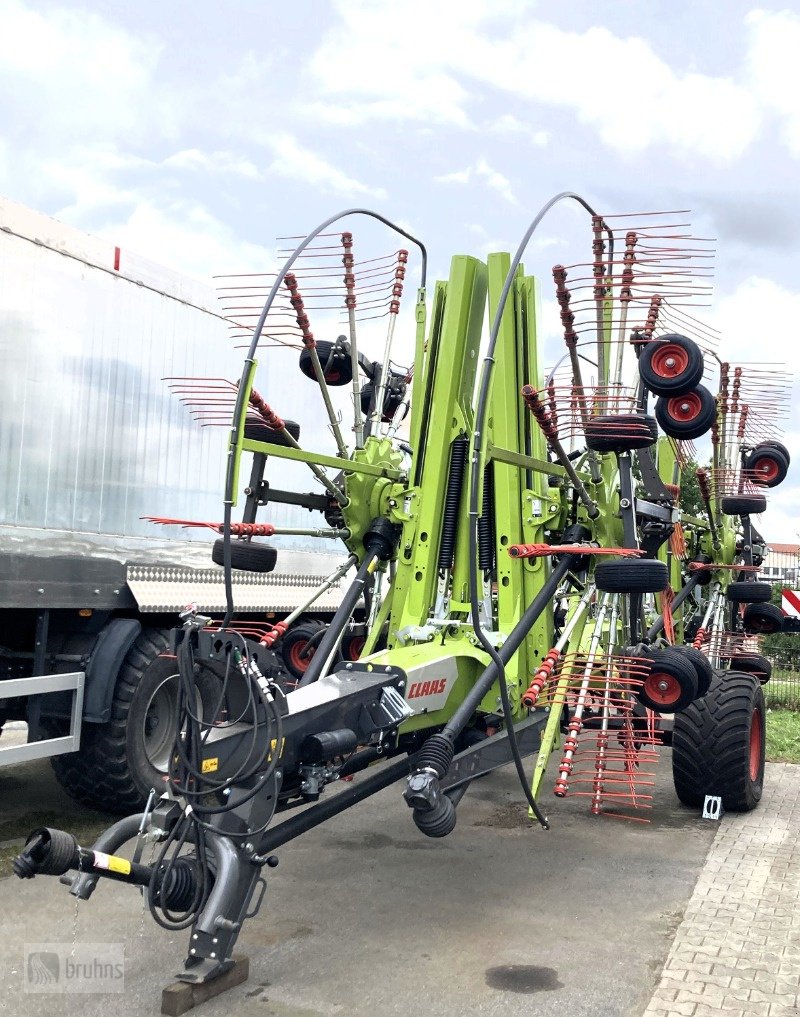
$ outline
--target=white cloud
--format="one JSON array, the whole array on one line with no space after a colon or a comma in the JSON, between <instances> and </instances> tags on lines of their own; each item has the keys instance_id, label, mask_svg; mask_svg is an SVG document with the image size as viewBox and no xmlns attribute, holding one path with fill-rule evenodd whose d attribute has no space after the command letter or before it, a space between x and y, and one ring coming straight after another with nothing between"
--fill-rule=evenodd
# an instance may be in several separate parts
<instances>
[{"instance_id":1,"label":"white cloud","mask_svg":"<svg viewBox=\"0 0 800 1017\"><path fill-rule=\"evenodd\" d=\"M736 158L750 145L759 127L759 111L749 91L732 80L670 67L646 40L635 36L621 37L600 26L581 32L563 30L542 20L515 20L524 7L477 0L464 4L449 0L432 6L424 0L407 0L402 20L391 16L395 6L386 0L341 0L335 6L342 22L328 33L311 61L311 70L323 92L338 99L338 106L356 124L372 119L413 120L471 127L470 108L475 99L470 90L476 84L499 90L534 104L569 108L612 149L631 154L659 145L662 151L689 152L717 161ZM342 67L359 68L359 74L343 74ZM602 63L602 88L598 88L598 66ZM513 119L502 122L506 130L513 126Z\"/></svg>"},{"instance_id":2,"label":"white cloud","mask_svg":"<svg viewBox=\"0 0 800 1017\"><path fill-rule=\"evenodd\" d=\"M227 175L236 175L255 180L261 179L261 175L255 164L250 160L227 151L203 152L196 148L178 151L165 159L163 163L167 167Z\"/></svg>"},{"instance_id":3,"label":"white cloud","mask_svg":"<svg viewBox=\"0 0 800 1017\"><path fill-rule=\"evenodd\" d=\"M271 172L336 193L346 195L368 195L381 198L386 196L383 188L372 187L349 176L339 168L315 152L301 145L294 136L285 133L268 137L268 141L275 153L275 158L268 168Z\"/></svg>"},{"instance_id":4,"label":"white cloud","mask_svg":"<svg viewBox=\"0 0 800 1017\"><path fill-rule=\"evenodd\" d=\"M490 166L484 157L480 157L475 164L464 169L451 172L434 177L434 182L446 184L467 184L472 179L476 178L484 180L489 188L496 191L502 197L511 204L517 204L509 179Z\"/></svg>"},{"instance_id":5,"label":"white cloud","mask_svg":"<svg viewBox=\"0 0 800 1017\"><path fill-rule=\"evenodd\" d=\"M789 150L794 156L800 157L800 69L798 54L800 50L800 16L788 10L776 11L753 10L745 19L750 31L750 43L748 55L748 68L754 93L767 109L776 114L783 123L783 139Z\"/></svg>"},{"instance_id":6,"label":"white cloud","mask_svg":"<svg viewBox=\"0 0 800 1017\"><path fill-rule=\"evenodd\" d=\"M241 241L226 224L222 223L199 204L192 202L170 202L161 207L146 199L139 199L127 215L110 219L98 233L116 244L176 270L208 281L212 275L233 272L268 272L275 268L275 258L266 249L256 244Z\"/></svg>"},{"instance_id":7,"label":"white cloud","mask_svg":"<svg viewBox=\"0 0 800 1017\"><path fill-rule=\"evenodd\" d=\"M526 136L536 147L545 147L549 144L550 136L547 131L535 128L531 123L521 120L512 114L505 113L489 125L489 130L500 135L517 135Z\"/></svg>"},{"instance_id":8,"label":"white cloud","mask_svg":"<svg viewBox=\"0 0 800 1017\"><path fill-rule=\"evenodd\" d=\"M29 138L31 130L40 140L71 139L75 134L100 133L104 139L142 137L146 130L150 137L172 129L169 96L151 92L152 78L163 48L155 38L136 37L93 13L52 7L46 15L25 6L17 0L0 0L0 87L24 98L25 116L16 125Z\"/></svg>"}]
</instances>

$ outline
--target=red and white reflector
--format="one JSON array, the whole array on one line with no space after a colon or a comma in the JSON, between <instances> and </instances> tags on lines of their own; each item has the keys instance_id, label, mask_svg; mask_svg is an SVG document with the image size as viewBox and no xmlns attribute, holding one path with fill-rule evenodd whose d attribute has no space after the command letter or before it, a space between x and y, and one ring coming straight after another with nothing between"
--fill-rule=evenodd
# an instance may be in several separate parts
<instances>
[{"instance_id":1,"label":"red and white reflector","mask_svg":"<svg viewBox=\"0 0 800 1017\"><path fill-rule=\"evenodd\" d=\"M781 606L784 613L790 617L800 618L800 591L785 589L782 592L782 599Z\"/></svg>"}]
</instances>

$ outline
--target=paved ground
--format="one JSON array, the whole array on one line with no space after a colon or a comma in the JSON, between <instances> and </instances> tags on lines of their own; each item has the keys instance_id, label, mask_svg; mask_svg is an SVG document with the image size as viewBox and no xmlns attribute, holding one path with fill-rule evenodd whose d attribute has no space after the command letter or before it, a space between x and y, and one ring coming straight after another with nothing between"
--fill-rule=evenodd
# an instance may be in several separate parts
<instances>
[{"instance_id":1,"label":"paved ground","mask_svg":"<svg viewBox=\"0 0 800 1017\"><path fill-rule=\"evenodd\" d=\"M768 763L765 796L756 812L724 817L675 937L660 981L644 1017L696 1017L757 1015L761 1017L795 1017L800 1014L800 766Z\"/></svg>"},{"instance_id":2,"label":"paved ground","mask_svg":"<svg viewBox=\"0 0 800 1017\"><path fill-rule=\"evenodd\" d=\"M474 1014L640 1017L651 995L717 826L678 806L671 785L669 752L659 766L656 808L651 826L589 816L583 803L574 799L547 803L554 828L548 834L530 826L511 770L500 771L475 784L461 804L457 831L443 842L430 842L416 831L395 787L279 850L281 865L271 876L266 906L240 938L240 949L251 958L251 980L197 1011L205 1017L234 1013L239 1017L325 1017L424 1013L426 1017ZM132 889L107 883L79 909L55 879L0 880L0 1014L90 1017L158 1014L161 988L172 979L185 954L188 934L167 934L142 914L140 899ZM125 995L37 996L22 992L23 943L72 942L74 931L79 942L125 943ZM22 826L47 790L49 821L70 826L69 805L52 784L47 763L0 770L2 816L18 816L17 830L4 824L6 840L26 832Z\"/></svg>"}]
</instances>

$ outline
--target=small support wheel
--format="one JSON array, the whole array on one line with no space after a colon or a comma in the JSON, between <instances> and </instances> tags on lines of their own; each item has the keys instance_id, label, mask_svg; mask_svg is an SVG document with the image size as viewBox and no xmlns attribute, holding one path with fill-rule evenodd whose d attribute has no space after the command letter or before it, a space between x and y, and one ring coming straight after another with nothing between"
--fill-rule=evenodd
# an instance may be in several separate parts
<instances>
[{"instance_id":1,"label":"small support wheel","mask_svg":"<svg viewBox=\"0 0 800 1017\"><path fill-rule=\"evenodd\" d=\"M731 495L723 496L720 501L720 506L723 513L727 515L743 515L759 514L765 511L767 502L765 496L760 494L746 495Z\"/></svg>"},{"instance_id":2,"label":"small support wheel","mask_svg":"<svg viewBox=\"0 0 800 1017\"><path fill-rule=\"evenodd\" d=\"M352 365L349 352L344 349L342 345L324 341L316 341L316 348L325 380L329 386L336 387L347 385L352 381ZM307 348L300 353L299 364L300 369L305 376L316 382L316 376L311 355Z\"/></svg>"},{"instance_id":3,"label":"small support wheel","mask_svg":"<svg viewBox=\"0 0 800 1017\"><path fill-rule=\"evenodd\" d=\"M692 646L687 645L673 646L673 649L682 654L693 663L697 676L697 696L702 697L708 692L714 676L714 670L710 661L704 653Z\"/></svg>"},{"instance_id":4,"label":"small support wheel","mask_svg":"<svg viewBox=\"0 0 800 1017\"><path fill-rule=\"evenodd\" d=\"M637 694L640 703L649 709L666 714L676 713L686 708L698 697L698 676L694 664L688 656L671 647L665 649L651 651L649 655L652 661L652 668Z\"/></svg>"},{"instance_id":5,"label":"small support wheel","mask_svg":"<svg viewBox=\"0 0 800 1017\"><path fill-rule=\"evenodd\" d=\"M745 460L744 465L745 470L755 484L769 488L774 488L784 481L788 472L790 459L788 452L783 445L777 442L768 442L756 446Z\"/></svg>"},{"instance_id":6,"label":"small support wheel","mask_svg":"<svg viewBox=\"0 0 800 1017\"><path fill-rule=\"evenodd\" d=\"M601 561L596 564L594 576L598 590L610 593L653 593L663 591L668 584L669 576L667 565L659 560L627 558L615 561Z\"/></svg>"},{"instance_id":7,"label":"small support wheel","mask_svg":"<svg viewBox=\"0 0 800 1017\"><path fill-rule=\"evenodd\" d=\"M264 573L273 571L277 561L277 549L269 545L243 540L231 539L231 567L236 570ZM224 540L220 538L214 542L212 549L212 561L219 566L224 566Z\"/></svg>"},{"instance_id":8,"label":"small support wheel","mask_svg":"<svg viewBox=\"0 0 800 1017\"><path fill-rule=\"evenodd\" d=\"M782 630L783 622L783 613L777 606L770 603L750 603L745 610L743 618L743 625L746 632L756 634L773 634Z\"/></svg>"},{"instance_id":9,"label":"small support wheel","mask_svg":"<svg viewBox=\"0 0 800 1017\"><path fill-rule=\"evenodd\" d=\"M731 582L727 588L727 599L734 603L754 604L759 603L767 603L771 600L772 588L770 584L750 581Z\"/></svg>"},{"instance_id":10,"label":"small support wheel","mask_svg":"<svg viewBox=\"0 0 800 1017\"><path fill-rule=\"evenodd\" d=\"M282 432L271 427L265 422L248 419L244 427L244 437L248 440L258 441L282 447L289 447L290 443ZM299 424L290 420L284 421L286 431L298 442L300 433Z\"/></svg>"},{"instance_id":11,"label":"small support wheel","mask_svg":"<svg viewBox=\"0 0 800 1017\"><path fill-rule=\"evenodd\" d=\"M665 434L679 440L691 440L704 434L713 426L717 412L716 400L709 390L701 385L679 396L661 397L656 402L655 413L658 423Z\"/></svg>"},{"instance_id":12,"label":"small support wheel","mask_svg":"<svg viewBox=\"0 0 800 1017\"><path fill-rule=\"evenodd\" d=\"M287 668L294 678L299 679L303 677L313 657L319 638L315 639L324 630L325 626L323 622L315 620L307 620L291 626L281 638L279 645L280 651ZM314 645L309 649L309 642L314 639Z\"/></svg>"},{"instance_id":13,"label":"small support wheel","mask_svg":"<svg viewBox=\"0 0 800 1017\"><path fill-rule=\"evenodd\" d=\"M590 417L585 429L585 438L588 449L599 452L622 452L646 448L654 444L658 436L657 426L653 417L641 414L619 414Z\"/></svg>"},{"instance_id":14,"label":"small support wheel","mask_svg":"<svg viewBox=\"0 0 800 1017\"><path fill-rule=\"evenodd\" d=\"M676 334L669 334L644 344L639 359L639 373L642 380L649 390L660 396L682 395L691 390L701 381L704 370L704 358L699 346L689 338Z\"/></svg>"},{"instance_id":15,"label":"small support wheel","mask_svg":"<svg viewBox=\"0 0 800 1017\"><path fill-rule=\"evenodd\" d=\"M731 659L730 666L731 671L752 674L764 685L768 683L772 674L772 663L765 657L759 654L742 652L737 654Z\"/></svg>"}]
</instances>

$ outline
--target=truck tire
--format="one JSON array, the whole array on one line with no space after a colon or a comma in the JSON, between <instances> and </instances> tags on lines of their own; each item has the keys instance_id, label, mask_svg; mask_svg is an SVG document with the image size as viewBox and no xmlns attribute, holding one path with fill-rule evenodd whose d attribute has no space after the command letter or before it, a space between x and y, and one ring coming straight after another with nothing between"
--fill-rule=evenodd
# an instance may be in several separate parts
<instances>
[{"instance_id":1,"label":"truck tire","mask_svg":"<svg viewBox=\"0 0 800 1017\"><path fill-rule=\"evenodd\" d=\"M772 594L772 584L746 580L731 582L727 588L727 599L732 602L745 604L770 602Z\"/></svg>"},{"instance_id":2,"label":"truck tire","mask_svg":"<svg viewBox=\"0 0 800 1017\"><path fill-rule=\"evenodd\" d=\"M756 676L734 672L726 672L716 678L707 694L675 717L672 746L673 756L673 779L677 794L682 803L695 807L702 805L706 794L719 795L726 810L741 812L753 811L762 796L765 755L765 707L763 691Z\"/></svg>"},{"instance_id":3,"label":"truck tire","mask_svg":"<svg viewBox=\"0 0 800 1017\"><path fill-rule=\"evenodd\" d=\"M109 721L104 724L85 724L80 751L52 757L51 763L60 784L75 799L88 806L117 814L129 814L143 808L151 788L162 790L177 717L177 666L174 657L163 655L168 647L168 629L145 629L134 642L123 661L117 676ZM219 701L221 682L210 668L202 666L195 676L198 693L198 710L202 704L203 716L209 720Z\"/></svg>"}]
</instances>

